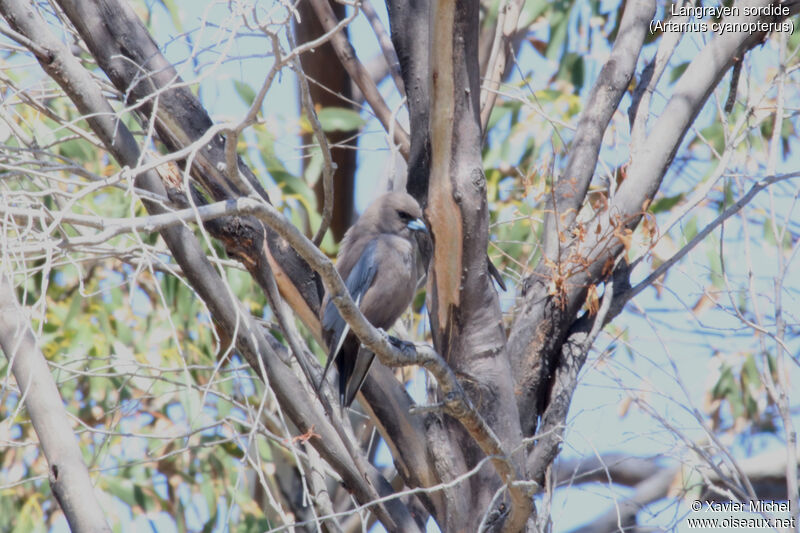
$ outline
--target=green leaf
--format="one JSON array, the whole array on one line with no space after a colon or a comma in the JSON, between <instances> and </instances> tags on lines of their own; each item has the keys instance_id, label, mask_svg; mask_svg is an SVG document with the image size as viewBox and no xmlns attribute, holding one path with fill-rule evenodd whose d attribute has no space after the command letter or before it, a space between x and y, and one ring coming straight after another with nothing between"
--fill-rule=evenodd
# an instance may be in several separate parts
<instances>
[{"instance_id":1,"label":"green leaf","mask_svg":"<svg viewBox=\"0 0 800 533\"><path fill-rule=\"evenodd\" d=\"M209 509L214 509L213 513L202 529L202 533L209 533L213 532L218 518L217 505L212 505L214 506L209 506Z\"/></svg>"},{"instance_id":2,"label":"green leaf","mask_svg":"<svg viewBox=\"0 0 800 533\"><path fill-rule=\"evenodd\" d=\"M317 115L324 132L339 131L350 131L359 129L365 125L365 120L361 117L359 113L351 109L336 107L326 107L319 111Z\"/></svg>"},{"instance_id":3,"label":"green leaf","mask_svg":"<svg viewBox=\"0 0 800 533\"><path fill-rule=\"evenodd\" d=\"M680 78L688 67L689 65L688 61L678 65L671 70L669 78L671 84L675 81Z\"/></svg>"},{"instance_id":4,"label":"green leaf","mask_svg":"<svg viewBox=\"0 0 800 533\"><path fill-rule=\"evenodd\" d=\"M86 162L93 159L93 152L88 148L86 143L79 140L73 139L60 144L58 147L58 151L64 157L78 161Z\"/></svg>"},{"instance_id":5,"label":"green leaf","mask_svg":"<svg viewBox=\"0 0 800 533\"><path fill-rule=\"evenodd\" d=\"M245 102L248 107L252 106L256 96L256 92L250 85L240 81L234 79L234 87L241 99Z\"/></svg>"},{"instance_id":6,"label":"green leaf","mask_svg":"<svg viewBox=\"0 0 800 533\"><path fill-rule=\"evenodd\" d=\"M137 504L135 493L135 488L133 484L130 480L119 477L107 476L105 480L107 484L107 489L110 494L116 497L128 505L133 506Z\"/></svg>"},{"instance_id":7,"label":"green leaf","mask_svg":"<svg viewBox=\"0 0 800 533\"><path fill-rule=\"evenodd\" d=\"M732 392L736 390L735 380L730 366L725 365L720 372L720 377L714 385L711 392L714 399L724 399Z\"/></svg>"},{"instance_id":8,"label":"green leaf","mask_svg":"<svg viewBox=\"0 0 800 533\"><path fill-rule=\"evenodd\" d=\"M320 148L315 146L311 151L311 156L310 160L307 160L307 165L304 172L304 179L306 183L312 184L316 182L321 175L324 163L324 159Z\"/></svg>"},{"instance_id":9,"label":"green leaf","mask_svg":"<svg viewBox=\"0 0 800 533\"><path fill-rule=\"evenodd\" d=\"M715 121L715 123L703 129L700 134L693 139L691 143L692 147L696 148L698 146L707 146L710 144L713 149L718 153L723 153L725 149L725 145L726 141L723 127L721 123Z\"/></svg>"},{"instance_id":10,"label":"green leaf","mask_svg":"<svg viewBox=\"0 0 800 533\"><path fill-rule=\"evenodd\" d=\"M495 106L492 110L489 120L487 124L487 131L493 129L502 119L510 114L514 105L518 108L522 105L519 101L506 104Z\"/></svg>"},{"instance_id":11,"label":"green leaf","mask_svg":"<svg viewBox=\"0 0 800 533\"><path fill-rule=\"evenodd\" d=\"M653 202L649 210L651 213L655 214L671 210L673 207L682 201L684 197L684 193L680 193L674 196L662 197Z\"/></svg>"},{"instance_id":12,"label":"green leaf","mask_svg":"<svg viewBox=\"0 0 800 533\"><path fill-rule=\"evenodd\" d=\"M520 12L519 23L517 27L526 28L536 20L545 10L550 4L550 2L543 0L527 0L524 4Z\"/></svg>"},{"instance_id":13,"label":"green leaf","mask_svg":"<svg viewBox=\"0 0 800 533\"><path fill-rule=\"evenodd\" d=\"M147 498L142 488L138 484L133 486L133 497L137 504L142 508L149 511L152 507L151 499Z\"/></svg>"},{"instance_id":14,"label":"green leaf","mask_svg":"<svg viewBox=\"0 0 800 533\"><path fill-rule=\"evenodd\" d=\"M774 232L772 222L770 219L765 219L763 223L763 237L766 243L772 246L777 246L776 231L778 235L782 235L783 242L781 246L784 252L789 252L793 249L792 236L791 232L786 230L784 226L777 223Z\"/></svg>"},{"instance_id":15,"label":"green leaf","mask_svg":"<svg viewBox=\"0 0 800 533\"><path fill-rule=\"evenodd\" d=\"M683 238L682 242L686 243L692 240L698 233L698 228L697 217L693 216L683 225L682 232L681 231Z\"/></svg>"},{"instance_id":16,"label":"green leaf","mask_svg":"<svg viewBox=\"0 0 800 533\"><path fill-rule=\"evenodd\" d=\"M40 496L34 493L26 500L24 505L19 510L17 517L18 519L14 525L13 533L36 533L46 531L43 526L44 522L44 512L39 501Z\"/></svg>"}]
</instances>

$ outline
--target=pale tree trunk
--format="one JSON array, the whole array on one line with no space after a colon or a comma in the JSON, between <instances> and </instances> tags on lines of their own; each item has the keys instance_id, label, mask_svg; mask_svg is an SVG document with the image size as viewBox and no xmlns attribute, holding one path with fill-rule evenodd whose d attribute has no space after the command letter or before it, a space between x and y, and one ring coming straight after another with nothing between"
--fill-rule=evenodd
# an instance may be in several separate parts
<instances>
[{"instance_id":1,"label":"pale tree trunk","mask_svg":"<svg viewBox=\"0 0 800 533\"><path fill-rule=\"evenodd\" d=\"M0 272L0 348L8 360L21 397L27 410L49 467L48 478L52 490L72 530L77 532L96 533L110 533L111 529L106 522L103 508L96 497L94 487L57 387L43 354L39 348L24 311L18 302L12 282L4 273Z\"/></svg>"}]
</instances>

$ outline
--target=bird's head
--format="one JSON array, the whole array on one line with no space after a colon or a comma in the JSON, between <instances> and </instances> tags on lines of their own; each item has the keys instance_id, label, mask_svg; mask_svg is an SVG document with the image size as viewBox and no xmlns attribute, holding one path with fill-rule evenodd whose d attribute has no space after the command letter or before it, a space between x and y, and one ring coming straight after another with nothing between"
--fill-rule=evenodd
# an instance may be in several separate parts
<instances>
[{"instance_id":1,"label":"bird's head","mask_svg":"<svg viewBox=\"0 0 800 533\"><path fill-rule=\"evenodd\" d=\"M362 216L365 223L374 224L374 228L381 233L389 233L411 238L414 232L429 232L422 218L422 211L416 200L406 192L389 192L378 198L365 212Z\"/></svg>"}]
</instances>

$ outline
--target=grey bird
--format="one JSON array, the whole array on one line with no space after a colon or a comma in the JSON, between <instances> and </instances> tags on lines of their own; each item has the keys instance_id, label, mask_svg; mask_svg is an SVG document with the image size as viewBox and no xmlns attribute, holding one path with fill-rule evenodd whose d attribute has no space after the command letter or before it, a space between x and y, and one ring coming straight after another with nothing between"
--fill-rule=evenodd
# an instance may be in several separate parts
<instances>
[{"instance_id":1,"label":"grey bird","mask_svg":"<svg viewBox=\"0 0 800 533\"><path fill-rule=\"evenodd\" d=\"M336 267L352 297L365 317L377 328L389 329L410 304L426 267L420 259L419 244L429 237L420 206L413 197L404 192L390 192L376 199L346 233L341 243ZM323 382L332 362L336 361L339 372L339 392L342 406L349 407L363 384L375 355L363 346L353 333L327 294L321 306L323 337L329 349L327 362L322 378Z\"/></svg>"}]
</instances>

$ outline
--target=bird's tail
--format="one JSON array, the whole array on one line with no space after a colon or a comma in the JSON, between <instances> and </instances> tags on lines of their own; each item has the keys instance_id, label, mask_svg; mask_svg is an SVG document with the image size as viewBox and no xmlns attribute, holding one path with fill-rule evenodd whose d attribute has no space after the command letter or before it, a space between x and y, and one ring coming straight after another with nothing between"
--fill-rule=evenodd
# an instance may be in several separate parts
<instances>
[{"instance_id":1,"label":"bird's tail","mask_svg":"<svg viewBox=\"0 0 800 533\"><path fill-rule=\"evenodd\" d=\"M339 382L340 394L340 398L344 407L349 407L362 387L374 360L374 354L363 346L360 346L354 362L350 361L349 367L345 373L343 366L344 358L340 364L340 377Z\"/></svg>"}]
</instances>

